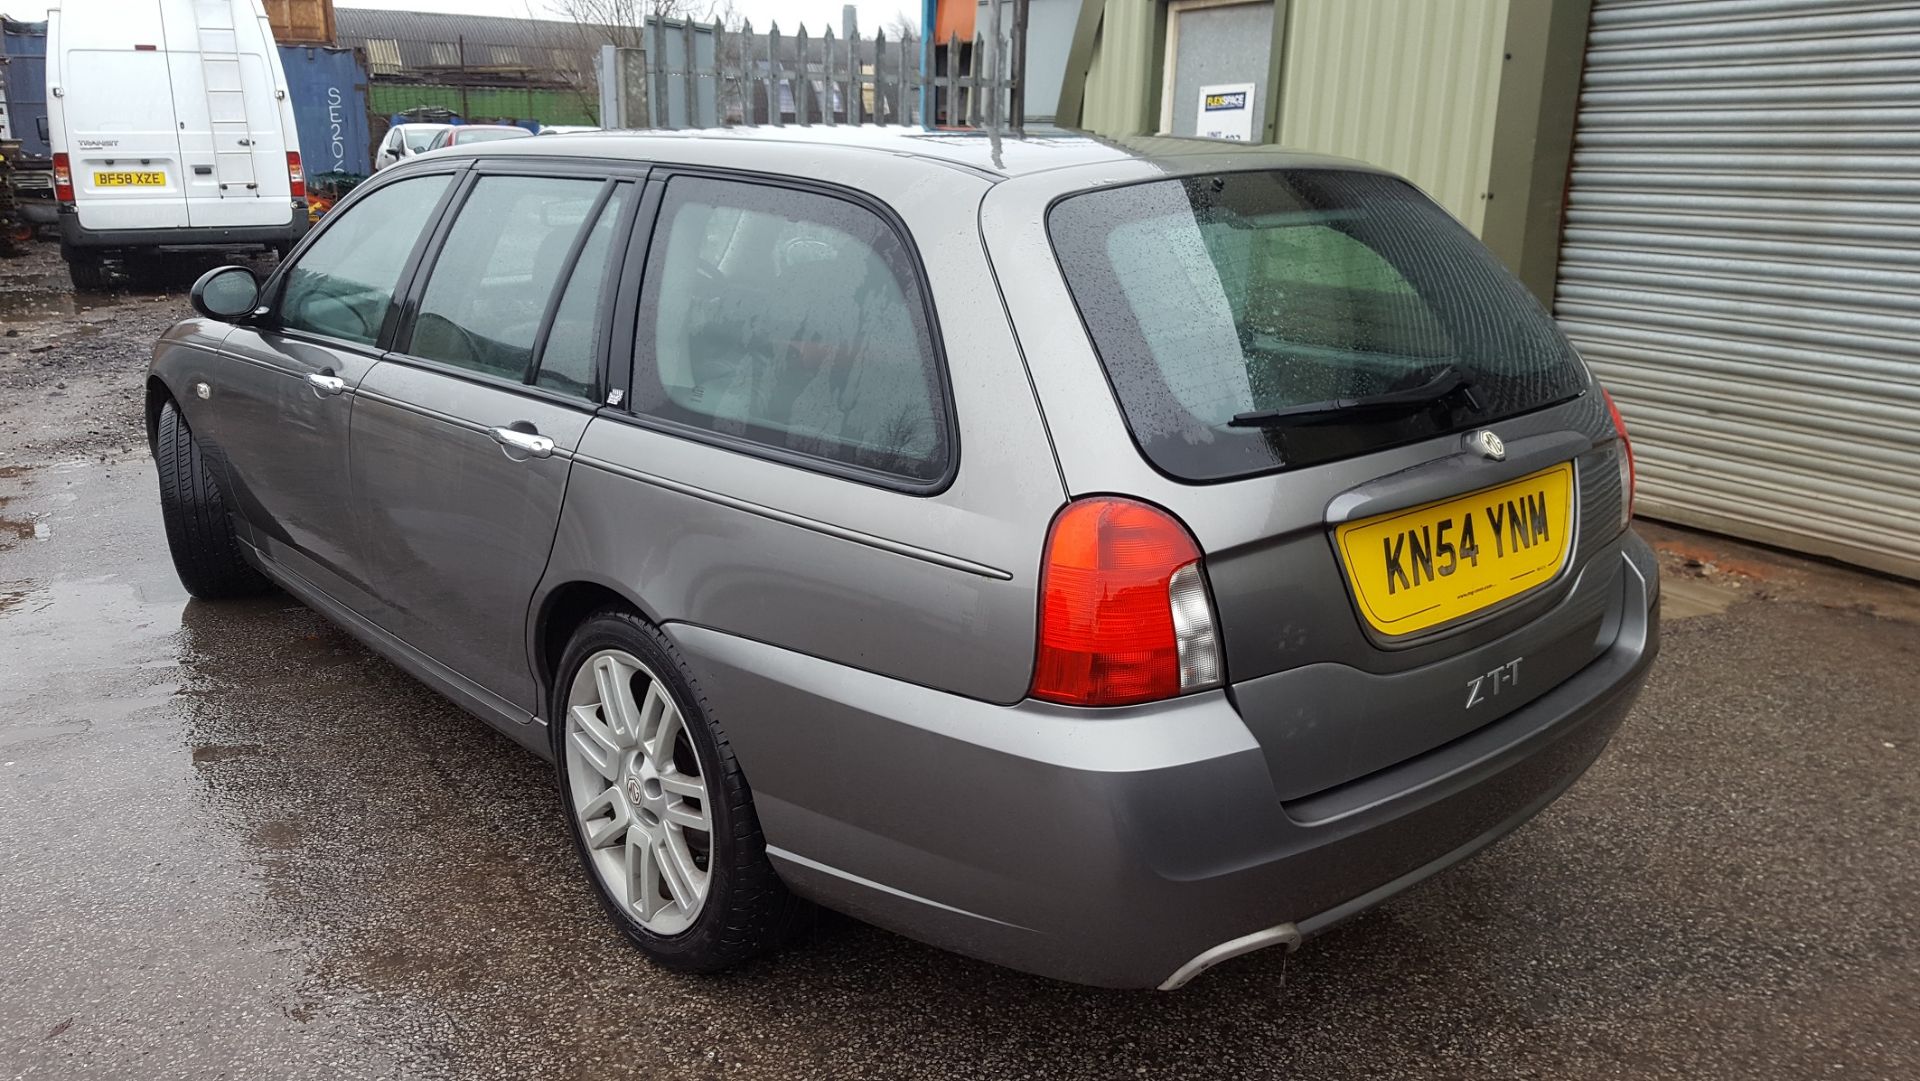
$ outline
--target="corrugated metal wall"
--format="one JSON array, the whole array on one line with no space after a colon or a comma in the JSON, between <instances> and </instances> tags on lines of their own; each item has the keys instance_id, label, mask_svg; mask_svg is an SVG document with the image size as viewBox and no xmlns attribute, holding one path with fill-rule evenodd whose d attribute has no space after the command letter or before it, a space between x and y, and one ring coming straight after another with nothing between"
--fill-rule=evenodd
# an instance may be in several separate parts
<instances>
[{"instance_id":1,"label":"corrugated metal wall","mask_svg":"<svg viewBox=\"0 0 1920 1081\"><path fill-rule=\"evenodd\" d=\"M594 125L596 108L575 91L525 88L467 87L432 84L374 83L370 87L371 110L377 116L389 116L422 106L443 108L476 119L535 120L547 125Z\"/></svg>"},{"instance_id":2,"label":"corrugated metal wall","mask_svg":"<svg viewBox=\"0 0 1920 1081\"><path fill-rule=\"evenodd\" d=\"M371 140L368 119L367 75L353 50L283 44L279 50L298 131L299 148L308 178L317 179L324 173L338 173L362 177L371 174Z\"/></svg>"},{"instance_id":3,"label":"corrugated metal wall","mask_svg":"<svg viewBox=\"0 0 1920 1081\"><path fill-rule=\"evenodd\" d=\"M1278 139L1283 145L1361 159L1403 173L1478 233L1483 220L1506 31L1509 0L1289 0Z\"/></svg>"},{"instance_id":4,"label":"corrugated metal wall","mask_svg":"<svg viewBox=\"0 0 1920 1081\"><path fill-rule=\"evenodd\" d=\"M1148 81L1158 77L1162 43L1156 39L1155 5L1137 0L1108 0L1086 81L1081 128L1108 134L1146 133L1157 130L1158 116L1149 114Z\"/></svg>"},{"instance_id":5,"label":"corrugated metal wall","mask_svg":"<svg viewBox=\"0 0 1920 1081\"><path fill-rule=\"evenodd\" d=\"M1595 0L1556 297L1556 315L1619 400L1639 453L1642 512L1920 578L1920 100L1920 10L1908 3L1819 0Z\"/></svg>"},{"instance_id":6,"label":"corrugated metal wall","mask_svg":"<svg viewBox=\"0 0 1920 1081\"><path fill-rule=\"evenodd\" d=\"M22 142L21 153L28 158L50 159L51 150L47 139L40 135L40 121L48 115L45 85L46 23L27 23L5 20L5 30L0 42L8 61L0 70L0 76L5 78L5 93L13 138Z\"/></svg>"}]
</instances>

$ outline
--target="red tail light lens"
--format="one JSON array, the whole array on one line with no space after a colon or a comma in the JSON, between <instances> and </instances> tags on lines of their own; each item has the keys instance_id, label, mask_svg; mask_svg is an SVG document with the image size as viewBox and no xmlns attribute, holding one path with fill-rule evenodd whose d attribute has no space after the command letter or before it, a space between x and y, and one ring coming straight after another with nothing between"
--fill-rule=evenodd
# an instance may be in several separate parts
<instances>
[{"instance_id":1,"label":"red tail light lens","mask_svg":"<svg viewBox=\"0 0 1920 1081\"><path fill-rule=\"evenodd\" d=\"M1603 389L1602 392L1620 443L1623 466L1623 491L1625 500L1622 519L1623 525L1631 520L1637 491L1637 467L1635 462L1630 438L1619 409L1609 393Z\"/></svg>"},{"instance_id":2,"label":"red tail light lens","mask_svg":"<svg viewBox=\"0 0 1920 1081\"><path fill-rule=\"evenodd\" d=\"M299 153L289 151L286 155L291 197L301 199L306 198L306 185L302 161Z\"/></svg>"},{"instance_id":3,"label":"red tail light lens","mask_svg":"<svg viewBox=\"0 0 1920 1081\"><path fill-rule=\"evenodd\" d=\"M1073 502L1054 520L1047 543L1041 578L1041 607L1033 697L1078 706L1113 706L1157 700L1220 684L1222 673L1219 641L1199 562L1201 552L1183 525L1166 512L1138 501L1098 496Z\"/></svg>"},{"instance_id":4,"label":"red tail light lens","mask_svg":"<svg viewBox=\"0 0 1920 1081\"><path fill-rule=\"evenodd\" d=\"M61 203L70 204L76 202L69 157L67 153L56 153L53 157L53 172L56 200Z\"/></svg>"}]
</instances>

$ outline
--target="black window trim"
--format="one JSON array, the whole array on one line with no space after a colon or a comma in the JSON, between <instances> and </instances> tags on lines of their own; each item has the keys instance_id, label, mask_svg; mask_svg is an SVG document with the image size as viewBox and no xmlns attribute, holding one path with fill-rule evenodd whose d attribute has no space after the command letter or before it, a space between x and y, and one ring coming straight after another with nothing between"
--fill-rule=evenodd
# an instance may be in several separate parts
<instances>
[{"instance_id":1,"label":"black window trim","mask_svg":"<svg viewBox=\"0 0 1920 1081\"><path fill-rule=\"evenodd\" d=\"M447 216L450 203L463 184L468 162L456 162L438 167L394 171L359 185L327 214L275 268L260 290L267 313L260 323L259 329L287 338L378 359L387 353L397 329L399 313L425 246ZM446 176L452 178L434 207L401 268L374 343L358 342L283 325L281 307L288 276L320 238L361 201L396 183L432 176Z\"/></svg>"},{"instance_id":2,"label":"black window trim","mask_svg":"<svg viewBox=\"0 0 1920 1081\"><path fill-rule=\"evenodd\" d=\"M430 234L403 276L407 284L396 307L401 311L381 359L590 413L603 408L608 392L612 333L617 332L619 320L613 318L614 331L602 335L594 360L595 388L592 399L543 387L531 382L510 380L406 352L400 343L411 344L411 336L431 271L472 188L486 176L525 176L566 180L598 180L603 183L565 264L569 276L584 237L589 234L597 213L619 183L630 183L643 194L630 202L615 225L616 232L609 254L620 246L621 230L631 228L645 195L651 163L625 160L526 157L473 160L457 185L450 205L443 203ZM548 302L554 309L543 316L528 371L536 377L552 318L565 288L565 275ZM604 330L622 298L603 289L594 317ZM628 257L623 251L619 259L609 259L609 275L616 274Z\"/></svg>"},{"instance_id":3,"label":"black window trim","mask_svg":"<svg viewBox=\"0 0 1920 1081\"><path fill-rule=\"evenodd\" d=\"M944 341L924 263L907 224L890 205L868 193L843 185L783 175L699 165L659 163L649 178L649 187L658 189L652 204L653 219L644 239L637 228L633 239L640 256L632 281L622 280L621 297L632 316L631 331L618 339L625 358L614 361L625 373L621 406L603 412L604 417L768 461L900 493L925 497L937 496L951 487L958 475L962 453L960 433ZM655 243L662 242L658 221L666 187L674 178L683 176L790 189L849 202L876 215L895 235L909 258L931 350L940 407L936 415L944 427L948 455L941 475L924 481L803 453L757 441L636 412L633 408L634 373L638 360L640 331L657 314L645 311L641 298Z\"/></svg>"}]
</instances>

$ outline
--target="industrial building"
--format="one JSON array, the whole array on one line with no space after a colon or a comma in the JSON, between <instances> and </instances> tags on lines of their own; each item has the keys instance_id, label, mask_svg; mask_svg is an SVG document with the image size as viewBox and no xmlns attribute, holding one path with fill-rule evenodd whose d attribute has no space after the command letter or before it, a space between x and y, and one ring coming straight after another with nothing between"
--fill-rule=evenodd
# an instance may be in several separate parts
<instances>
[{"instance_id":1,"label":"industrial building","mask_svg":"<svg viewBox=\"0 0 1920 1081\"><path fill-rule=\"evenodd\" d=\"M1798 0L1087 0L1079 5L1055 109L1059 123L1110 135L1213 133L1369 160L1409 176L1477 233L1546 304L1620 401L1640 455L1640 514L1920 578L1920 262L1919 9L1906 2Z\"/></svg>"},{"instance_id":2,"label":"industrial building","mask_svg":"<svg viewBox=\"0 0 1920 1081\"><path fill-rule=\"evenodd\" d=\"M343 7L335 11L337 45L360 50L367 61L371 110L382 117L434 108L463 118L537 122L550 125L597 124L598 96L593 74L599 43L592 31L572 22Z\"/></svg>"}]
</instances>

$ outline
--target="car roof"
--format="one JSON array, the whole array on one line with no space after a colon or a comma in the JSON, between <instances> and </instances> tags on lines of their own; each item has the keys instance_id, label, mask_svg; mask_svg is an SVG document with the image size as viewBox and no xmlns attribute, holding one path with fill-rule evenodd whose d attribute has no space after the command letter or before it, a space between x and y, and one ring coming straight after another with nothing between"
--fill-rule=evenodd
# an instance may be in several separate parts
<instances>
[{"instance_id":1,"label":"car roof","mask_svg":"<svg viewBox=\"0 0 1920 1081\"><path fill-rule=\"evenodd\" d=\"M677 163L698 162L707 156L700 151L720 145L763 147L767 153L760 160L765 171L804 174L822 155L853 156L880 154L961 170L995 180L1080 166L1147 164L1174 175L1226 168L1281 168L1316 164L1373 170L1361 163L1261 145L1175 137L1107 138L1053 128L1031 129L1021 137L980 130L927 130L909 126L841 125L794 127L751 126L683 131L618 131L570 133L565 139L517 140L480 144L459 153L476 157L569 156Z\"/></svg>"}]
</instances>

